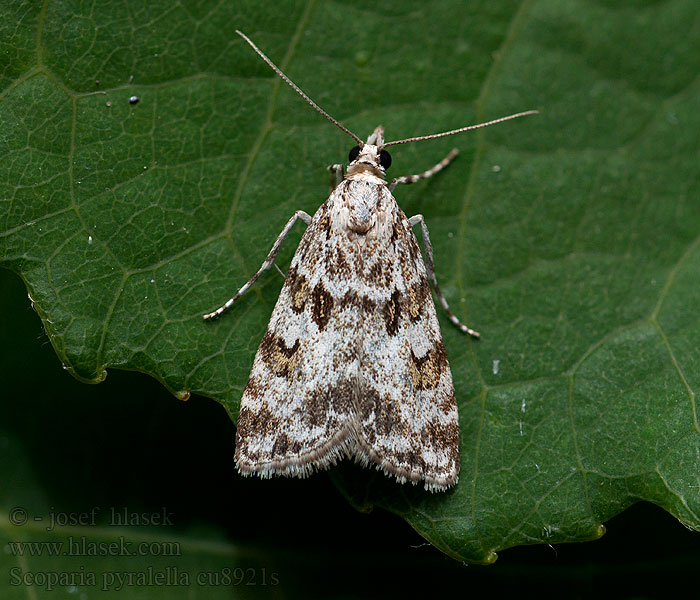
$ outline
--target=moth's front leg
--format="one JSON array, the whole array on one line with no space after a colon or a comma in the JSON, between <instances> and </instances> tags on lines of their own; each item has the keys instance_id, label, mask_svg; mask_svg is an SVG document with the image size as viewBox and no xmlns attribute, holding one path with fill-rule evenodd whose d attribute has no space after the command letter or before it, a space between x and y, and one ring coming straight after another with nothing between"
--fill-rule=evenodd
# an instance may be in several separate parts
<instances>
[{"instance_id":1,"label":"moth's front leg","mask_svg":"<svg viewBox=\"0 0 700 600\"><path fill-rule=\"evenodd\" d=\"M331 191L341 183L345 177L345 166L342 164L334 164L329 166L328 165L328 170L335 173L335 184L331 183Z\"/></svg>"},{"instance_id":2,"label":"moth's front leg","mask_svg":"<svg viewBox=\"0 0 700 600\"><path fill-rule=\"evenodd\" d=\"M275 242L265 261L255 275L241 287L239 291L223 305L214 311L202 316L206 320L215 317L223 313L227 309L242 295L246 292L262 273L273 265L276 256L282 244L297 220L302 220L308 226L311 221L311 216L303 211L296 211L285 226Z\"/></svg>"}]
</instances>

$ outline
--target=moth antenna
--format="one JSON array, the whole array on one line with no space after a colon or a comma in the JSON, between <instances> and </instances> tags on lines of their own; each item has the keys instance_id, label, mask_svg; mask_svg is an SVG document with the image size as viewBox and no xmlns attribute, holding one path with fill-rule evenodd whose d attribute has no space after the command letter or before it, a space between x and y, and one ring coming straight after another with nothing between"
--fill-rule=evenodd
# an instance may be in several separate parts
<instances>
[{"instance_id":1,"label":"moth antenna","mask_svg":"<svg viewBox=\"0 0 700 600\"><path fill-rule=\"evenodd\" d=\"M349 130L325 111L312 100L262 52L245 34L236 29L236 33L243 38L264 61L295 91L310 105L318 112L355 140L361 148L365 143L356 135Z\"/></svg>"},{"instance_id":2,"label":"moth antenna","mask_svg":"<svg viewBox=\"0 0 700 600\"><path fill-rule=\"evenodd\" d=\"M499 123L529 115L539 114L539 111L535 110L528 110L528 111L517 113L486 122L472 125L445 132L423 136L414 137L401 140L388 142L383 145L384 148L389 146L418 141L428 140L447 136L475 129L482 128Z\"/></svg>"}]
</instances>

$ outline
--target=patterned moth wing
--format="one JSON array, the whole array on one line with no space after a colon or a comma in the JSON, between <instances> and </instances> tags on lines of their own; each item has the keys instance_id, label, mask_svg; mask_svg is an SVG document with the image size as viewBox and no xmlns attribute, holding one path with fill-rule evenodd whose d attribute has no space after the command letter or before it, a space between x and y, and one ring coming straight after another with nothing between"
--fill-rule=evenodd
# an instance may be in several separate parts
<instances>
[{"instance_id":1,"label":"patterned moth wing","mask_svg":"<svg viewBox=\"0 0 700 600\"><path fill-rule=\"evenodd\" d=\"M456 484L459 467L459 425L451 376L422 257L411 226L382 179L365 170L347 176L315 214L298 247L258 352L242 399L236 438L236 463L243 474L304 476L348 456L363 464L372 463L400 481L424 481L426 489L438 491Z\"/></svg>"},{"instance_id":2,"label":"patterned moth wing","mask_svg":"<svg viewBox=\"0 0 700 600\"><path fill-rule=\"evenodd\" d=\"M358 441L358 452L401 481L419 482L424 479L426 489L437 492L457 483L459 468L459 429L457 408L451 373L421 252L408 219L386 187L379 187L379 191L384 226L377 229L377 236L367 247L363 275L366 282L366 294L375 307L364 314L364 331L360 376L362 392Z\"/></svg>"},{"instance_id":3,"label":"patterned moth wing","mask_svg":"<svg viewBox=\"0 0 700 600\"><path fill-rule=\"evenodd\" d=\"M331 226L333 207L338 201L334 192L315 214L301 240L293 259L267 329L256 355L250 376L243 394L237 427L235 458L239 471L269 477L275 474L305 476L317 468L328 467L352 452L358 401L358 389L352 377L359 364L359 347L349 332L355 331L363 318L357 305L342 302L344 298L352 298L353 281L343 275L353 267L344 264L343 238Z\"/></svg>"}]
</instances>

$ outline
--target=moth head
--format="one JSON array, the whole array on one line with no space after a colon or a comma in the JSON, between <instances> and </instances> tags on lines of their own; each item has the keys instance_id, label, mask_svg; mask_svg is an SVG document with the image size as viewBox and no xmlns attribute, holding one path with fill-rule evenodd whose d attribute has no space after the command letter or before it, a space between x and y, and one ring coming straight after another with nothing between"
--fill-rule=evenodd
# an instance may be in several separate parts
<instances>
[{"instance_id":1,"label":"moth head","mask_svg":"<svg viewBox=\"0 0 700 600\"><path fill-rule=\"evenodd\" d=\"M364 144L354 146L350 151L348 156L349 160L348 173L364 170L369 170L382 177L391 164L391 155L383 148L384 144L384 130L382 126L378 126Z\"/></svg>"}]
</instances>

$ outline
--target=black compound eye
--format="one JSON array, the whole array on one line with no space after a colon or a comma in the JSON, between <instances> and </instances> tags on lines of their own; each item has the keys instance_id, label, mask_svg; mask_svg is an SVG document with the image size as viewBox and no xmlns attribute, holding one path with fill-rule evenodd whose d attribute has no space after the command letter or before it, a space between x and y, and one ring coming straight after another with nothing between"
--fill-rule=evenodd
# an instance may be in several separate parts
<instances>
[{"instance_id":1,"label":"black compound eye","mask_svg":"<svg viewBox=\"0 0 700 600\"><path fill-rule=\"evenodd\" d=\"M392 160L390 153L385 150L381 150L378 156L380 165L386 170L391 166Z\"/></svg>"},{"instance_id":2,"label":"black compound eye","mask_svg":"<svg viewBox=\"0 0 700 600\"><path fill-rule=\"evenodd\" d=\"M350 150L349 155L349 161L352 162L358 157L360 152L360 148L358 144Z\"/></svg>"}]
</instances>

